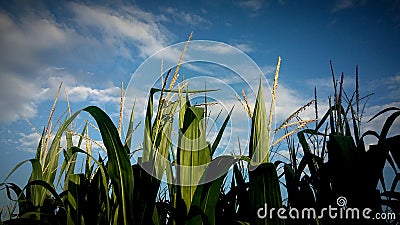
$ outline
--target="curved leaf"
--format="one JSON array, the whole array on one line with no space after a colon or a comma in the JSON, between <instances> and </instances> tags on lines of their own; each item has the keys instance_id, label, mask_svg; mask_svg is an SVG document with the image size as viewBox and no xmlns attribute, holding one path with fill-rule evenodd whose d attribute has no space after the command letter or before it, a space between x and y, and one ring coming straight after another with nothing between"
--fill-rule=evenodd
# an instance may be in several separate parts
<instances>
[{"instance_id":1,"label":"curved leaf","mask_svg":"<svg viewBox=\"0 0 400 225\"><path fill-rule=\"evenodd\" d=\"M124 224L132 224L132 212L133 188L134 180L129 158L119 137L118 131L106 113L96 106L89 106L83 110L90 113L96 121L102 137L103 142L107 150L108 160L108 171L113 187L113 192L114 192L118 203L120 207L122 219Z\"/></svg>"},{"instance_id":2,"label":"curved leaf","mask_svg":"<svg viewBox=\"0 0 400 225\"><path fill-rule=\"evenodd\" d=\"M219 197L222 184L226 176L229 169L238 160L231 156L220 156L210 162L203 175L201 179L202 184L197 186L190 209L189 217L192 217L196 215L201 215L204 224L208 223L214 225L215 223L215 210ZM192 219L190 224L197 224ZM196 211L200 212L200 214L194 212ZM204 217L204 215L207 219L207 222Z\"/></svg>"},{"instance_id":3,"label":"curved leaf","mask_svg":"<svg viewBox=\"0 0 400 225\"><path fill-rule=\"evenodd\" d=\"M212 157L217 148L221 139L225 129L228 123L232 113L234 107L233 106L229 113L219 131L216 138L215 139L214 143L212 144L211 151L211 155Z\"/></svg>"},{"instance_id":4,"label":"curved leaf","mask_svg":"<svg viewBox=\"0 0 400 225\"><path fill-rule=\"evenodd\" d=\"M394 107L389 107L387 108L386 108L382 110L375 115L370 119L367 121L367 123L371 121L382 114L387 112L389 111L396 110L400 110L400 108Z\"/></svg>"},{"instance_id":5,"label":"curved leaf","mask_svg":"<svg viewBox=\"0 0 400 225\"><path fill-rule=\"evenodd\" d=\"M400 114L400 108L399 111L395 112L388 117L385 122L380 135L380 141L381 141L386 138L389 131L389 130L394 122Z\"/></svg>"}]
</instances>

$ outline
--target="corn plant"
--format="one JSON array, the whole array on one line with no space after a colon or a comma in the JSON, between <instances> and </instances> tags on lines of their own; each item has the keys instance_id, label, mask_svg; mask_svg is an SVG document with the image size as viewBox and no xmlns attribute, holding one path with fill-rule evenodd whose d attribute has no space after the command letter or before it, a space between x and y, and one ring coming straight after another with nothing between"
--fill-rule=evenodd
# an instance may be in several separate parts
<instances>
[{"instance_id":1,"label":"corn plant","mask_svg":"<svg viewBox=\"0 0 400 225\"><path fill-rule=\"evenodd\" d=\"M131 165L129 158L131 153L130 146L133 130L133 109L125 142L121 142L121 121L117 129L105 112L94 106L90 106L69 116L59 127L53 138L49 126L44 131L37 151L36 158L22 162L11 171L10 175L26 162L32 163L31 179L23 189L12 183L2 182L0 186L5 188L9 194L12 190L17 196L18 215L11 213L11 219L3 223L7 224L32 223L55 224L181 224L215 224L215 206L219 196L219 190L230 166L238 160L231 156L223 156L212 159L213 154L217 148L231 113L227 117L214 142L210 143L205 140L204 108L191 105L187 98L188 93L199 93L205 91L173 90L179 67L179 62L170 85L170 89L151 89L145 121L144 146L142 157L137 164ZM77 145L73 145L72 138L71 124L82 111L88 112L96 122L107 155L106 159L94 158L90 147L86 146L86 151L80 147L84 139L88 140L88 122L86 122ZM155 202L160 186L160 179L165 172L171 182L169 189L170 194L169 202ZM179 105L179 144L176 151L172 151L171 141L172 117ZM162 92L156 116L153 121L153 97L156 92ZM77 167L76 162L78 153L85 155L85 164L80 173L76 172ZM173 170L172 166L161 159L169 159L171 155L178 160L174 163L182 167ZM59 146L65 133L66 144L63 159ZM179 99L162 98L164 93L179 93ZM58 193L55 187L63 183L62 193ZM193 166L201 166L199 171L194 170ZM62 165L58 165L59 158L63 160ZM122 117L122 107L120 107L120 117ZM59 178L55 180L58 169ZM51 111L51 116L54 111L55 104Z\"/></svg>"},{"instance_id":2,"label":"corn plant","mask_svg":"<svg viewBox=\"0 0 400 225\"><path fill-rule=\"evenodd\" d=\"M229 220L231 224L285 224L284 220L277 218L277 216L262 218L258 218L257 212L267 204L268 208L273 208L277 209L283 207L281 196L280 183L276 166L279 162L271 163L270 158L271 150L272 146L289 137L307 124L313 120L301 122L289 125L290 117L277 129L297 125L297 127L273 143L271 141L270 136L272 132L271 126L273 115L280 64L281 59L279 57L274 78L269 118L267 115L262 85L260 84L257 95L255 106L253 112L251 112L245 94L243 94L246 105L243 104L245 109L252 120L251 132L248 158L244 161L248 162L248 170L244 170L244 165L239 163L234 165L230 185L230 189L225 193L221 193L220 201L218 204L217 210L221 215L219 223L223 223ZM246 182L247 172L250 179ZM294 117L296 113L301 111L300 109L292 115Z\"/></svg>"},{"instance_id":3,"label":"corn plant","mask_svg":"<svg viewBox=\"0 0 400 225\"><path fill-rule=\"evenodd\" d=\"M291 150L291 163L284 164L284 173L288 195L288 206L300 208L314 208L318 210L336 204L337 197L346 197L348 203L347 207L360 208L369 208L377 212L382 212L382 206L386 205L397 213L399 199L395 190L398 180L398 170L395 165L395 161L398 161L398 155L395 149L399 146L399 136L387 137L388 132L395 119L399 116L398 108L392 107L379 112L372 120L386 112L395 111L386 121L379 135L376 131L368 131L360 135L360 120L362 116L359 105L361 100L359 96L358 83L358 67L356 71L356 92L349 98L343 90L343 73L341 77L340 90L338 94L333 68L331 63L332 74L334 82L334 103L316 125L314 129L307 128L297 133L304 154L298 164L297 160L296 151L293 140L288 140L288 145ZM323 218L299 221L289 221L294 224L335 224L340 223L381 224L385 221L377 221L363 219L346 221L335 219ZM386 161L390 163L396 175L390 190L386 190L383 173L383 169ZM367 152L365 147L364 137L370 135L376 136L379 142L375 145L371 145ZM377 188L379 180L384 188L384 192L380 194ZM342 100L345 96L348 107L344 107ZM317 143L318 147L313 145L309 143ZM353 129L351 129L350 122L352 122ZM309 172L305 173L307 167Z\"/></svg>"},{"instance_id":4,"label":"corn plant","mask_svg":"<svg viewBox=\"0 0 400 225\"><path fill-rule=\"evenodd\" d=\"M398 148L400 136L387 137L389 129L400 114L400 109L393 107L379 112L372 120L385 113L391 112L380 133L370 131L360 134L361 114L359 104L361 100L358 91L358 71L356 77L356 92L350 97L343 91L343 74L340 81L339 92L332 67L335 95L329 109L321 119L301 120L299 113L314 103L317 111L317 97L297 110L274 131L271 126L273 117L281 58L278 58L274 79L271 103L268 115L261 78L253 111L243 90L244 107L251 119L250 136L248 154L214 156L231 116L233 109L227 115L213 143L206 139L206 125L204 120L208 114L207 102L202 105L191 105L190 95L218 90L189 90L187 81L175 86L181 62L191 37L190 35L174 72L169 69L161 88L151 88L148 97L143 136L134 134L134 105L132 109L125 139L122 138L123 84L121 90L120 115L117 127L105 112L96 106L89 106L72 114L68 103L68 114L61 123L51 124L61 84L51 110L48 123L42 133L35 157L17 164L0 186L15 204L10 210L10 218L3 224L151 224L158 225L205 224L337 224L345 221L324 219L292 220L285 221L276 217L258 218L257 212L267 204L268 208L295 207L299 209L309 207L318 209L335 204L337 196L345 196L351 205L357 207L369 207L378 212L382 211L382 206L397 212L400 199L396 188L400 179L398 168L400 164ZM27 184L23 188L7 181L8 177L25 163L31 163L32 170ZM290 158L288 162L272 162L271 148L283 140L287 140ZM377 189L378 182L385 184L382 170L386 160L395 172L395 178L390 188L380 193ZM106 156L95 156L90 143L95 143L89 136L89 127L95 127L100 134ZM80 113L88 113L92 120L86 120L82 128L76 129L73 124ZM285 177L285 185L288 196L287 205L283 205L279 178ZM371 135L377 137L378 142L365 151L364 137ZM143 138L142 150L131 150L131 143L133 138ZM273 143L270 135L278 130L285 130L285 135ZM297 132L298 142L304 154L298 162L298 152L293 135ZM177 146L172 144L174 122L177 123ZM130 158L136 151L143 151L136 163L132 164ZM278 168L283 163L283 173L278 175ZM307 126L315 121L314 130ZM154 102L159 94L157 110ZM73 142L73 136L78 136L77 144ZM369 221L348 221L349 222L372 223ZM317 145L311 145L316 140ZM165 177L167 182L161 181Z\"/></svg>"},{"instance_id":5,"label":"corn plant","mask_svg":"<svg viewBox=\"0 0 400 225\"><path fill-rule=\"evenodd\" d=\"M236 163L240 157L228 156L213 157L229 120L232 110L225 120L213 143L209 143L205 138L204 108L191 105L187 94L205 91L171 90L153 89L150 92L145 124L145 139L143 155L138 164L131 165L129 158L130 151L129 144L133 130L131 125L124 145L120 138L120 133L106 113L97 107L90 106L71 115L60 125L52 140L46 138L51 136L44 133L36 155L40 157L43 153L42 143L51 141L49 153L51 156L42 164L38 157L19 164L11 171L10 175L24 163L31 162L33 170L28 184L22 189L12 183L1 183L8 192L13 191L17 194L18 215L11 215L13 219L3 222L6 224L15 223L73 224L216 224L216 213L221 189L228 171L233 164L237 171ZM280 204L280 192L275 167L270 162L263 162L251 176L251 197L257 199L262 198L269 201L272 195L276 205ZM89 148L83 149L81 145L84 139L88 140L88 122L86 122L79 136L78 145L73 145L72 138L71 124L82 111L88 112L95 120L103 141L107 155L107 159L93 157ZM163 109L161 113L157 112L156 119L152 119L153 97L156 92L178 93L178 99L174 101L162 99ZM165 173L170 183L169 187L169 199L163 202L156 202L157 195L160 188L160 176ZM172 115L178 110L180 135L176 149L172 151L171 141ZM49 168L49 162L58 162L59 158L63 159L61 166L56 165L55 170L59 169L58 180L54 174L44 173L43 168ZM76 161L78 153L85 155L85 165L78 174ZM260 85L256 108L263 104L262 86ZM271 195L265 196L264 185L269 185L275 188ZM254 118L265 119L265 112L255 110ZM65 137L66 145L63 151L51 152L59 149L62 137ZM176 158L175 165L166 163L161 159ZM261 170L270 171L272 177L259 174ZM253 130L258 130L262 126L253 121ZM56 187L63 183L62 192L57 192ZM266 147L256 151L269 151L268 144ZM264 179L275 180L274 185ZM200 170L194 170L194 166L199 166ZM255 146L260 144L254 141ZM133 115L130 124L132 125Z\"/></svg>"}]
</instances>

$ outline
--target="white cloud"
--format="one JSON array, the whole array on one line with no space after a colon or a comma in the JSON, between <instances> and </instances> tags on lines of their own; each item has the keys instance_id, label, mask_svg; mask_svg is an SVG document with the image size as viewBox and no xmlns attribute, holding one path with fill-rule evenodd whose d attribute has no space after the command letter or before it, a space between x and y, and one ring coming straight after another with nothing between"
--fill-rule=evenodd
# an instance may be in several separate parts
<instances>
[{"instance_id":1,"label":"white cloud","mask_svg":"<svg viewBox=\"0 0 400 225\"><path fill-rule=\"evenodd\" d=\"M68 95L69 99L73 102L84 102L88 101L92 103L101 103L99 104L108 103L119 103L120 99L120 91L121 91L119 87L114 86L104 89L98 89L80 85L81 86L78 86L72 87L68 89Z\"/></svg>"},{"instance_id":2,"label":"white cloud","mask_svg":"<svg viewBox=\"0 0 400 225\"><path fill-rule=\"evenodd\" d=\"M38 65L43 63L38 56L42 52L53 49L55 47L61 48L66 45L67 40L73 40L72 36L74 35L73 31L60 24L55 23L51 18L42 17L39 15L27 15L22 17L17 20L12 19L8 14L0 11L0 31L2 34L0 37L0 43L2 59L0 63L2 70L8 69L12 70L31 69L37 69Z\"/></svg>"},{"instance_id":3,"label":"white cloud","mask_svg":"<svg viewBox=\"0 0 400 225\"><path fill-rule=\"evenodd\" d=\"M215 44L211 43L207 45L192 45L190 48L200 52L206 52L209 54L229 55L232 54L238 54L237 50L232 46L219 43L220 42L216 42Z\"/></svg>"},{"instance_id":4,"label":"white cloud","mask_svg":"<svg viewBox=\"0 0 400 225\"><path fill-rule=\"evenodd\" d=\"M37 147L38 147L41 140L41 135L35 132L31 132L33 133L19 133L18 145L17 148L18 150L27 152L31 152L35 153L37 151ZM103 142L100 140L92 139L95 137L99 137L99 136L95 130L89 129L89 140L90 141L86 142L86 138L83 138L82 141L80 148L82 149L86 149L86 143L88 143L88 147L92 147L92 150L100 151L105 148ZM72 141L74 146L77 146L81 137L80 135L75 135L79 133L81 133L81 131L75 131L75 133L72 137ZM65 136L62 136L61 139L60 144L61 148L66 148L67 144ZM50 134L50 141L49 146L50 146L55 137L55 133Z\"/></svg>"},{"instance_id":5,"label":"white cloud","mask_svg":"<svg viewBox=\"0 0 400 225\"><path fill-rule=\"evenodd\" d=\"M279 5L284 6L286 4L285 0L278 0Z\"/></svg>"},{"instance_id":6,"label":"white cloud","mask_svg":"<svg viewBox=\"0 0 400 225\"><path fill-rule=\"evenodd\" d=\"M332 9L331 10L332 13L348 9L353 8L359 5L363 5L367 2L364 0L336 0Z\"/></svg>"},{"instance_id":7,"label":"white cloud","mask_svg":"<svg viewBox=\"0 0 400 225\"><path fill-rule=\"evenodd\" d=\"M41 96L41 95L45 90L38 87L34 84L25 80L20 77L10 74L2 74L0 85L0 99L1 97L0 106L0 123L6 123L15 121L20 118L20 116L27 118L33 118L37 113L37 103Z\"/></svg>"},{"instance_id":8,"label":"white cloud","mask_svg":"<svg viewBox=\"0 0 400 225\"><path fill-rule=\"evenodd\" d=\"M156 17L137 8L131 7L132 11L119 11L108 8L88 6L81 4L73 3L69 5L71 9L75 14L74 19L76 23L87 28L97 29L100 33L105 42L113 46L122 45L125 51L129 52L125 44L121 44L121 39L130 42L134 42L140 53L140 56L144 57L148 56L161 49L166 45L167 37L164 33L161 25Z\"/></svg>"},{"instance_id":9,"label":"white cloud","mask_svg":"<svg viewBox=\"0 0 400 225\"><path fill-rule=\"evenodd\" d=\"M204 18L196 14L190 13L176 9L176 8L169 7L162 11L167 14L165 18L172 18L174 22L178 24L182 24L194 26L201 26L205 27L210 26L211 22Z\"/></svg>"},{"instance_id":10,"label":"white cloud","mask_svg":"<svg viewBox=\"0 0 400 225\"><path fill-rule=\"evenodd\" d=\"M24 134L26 133L19 133L20 137L18 141L19 143L17 149L21 151L32 152L36 152L38 146L41 138L40 134L36 133Z\"/></svg>"},{"instance_id":11,"label":"white cloud","mask_svg":"<svg viewBox=\"0 0 400 225\"><path fill-rule=\"evenodd\" d=\"M313 99L306 99L301 96L297 91L287 88L284 84L278 84L276 103L276 110L277 120L283 120L290 116L290 115L302 106L309 102L309 101ZM314 107L310 105L305 111L301 113L301 118L304 119L312 119L315 117L314 112ZM270 100L267 101L270 102Z\"/></svg>"},{"instance_id":12,"label":"white cloud","mask_svg":"<svg viewBox=\"0 0 400 225\"><path fill-rule=\"evenodd\" d=\"M88 75L85 70L93 65L107 65L113 63L108 59L120 56L131 61L133 53L130 46L136 46L140 56L146 57L161 49L168 41L168 33L160 23L160 17L135 7L109 9L109 8L72 3L67 3L64 7L72 12L63 22L58 21L53 13L44 9L40 11L33 8L29 10L23 9L19 15L13 15L0 10L0 46L1 50L0 72L2 80L0 94L0 123L17 121L20 115L30 119L35 117L38 112L38 105L45 101L54 99L58 87L61 81L70 92L70 100L77 102L87 101L102 104L108 102L114 103L119 101L119 89L113 85L103 85L109 81L98 78L103 81L94 83L90 79L98 74ZM65 99L62 90L61 99Z\"/></svg>"},{"instance_id":13,"label":"white cloud","mask_svg":"<svg viewBox=\"0 0 400 225\"><path fill-rule=\"evenodd\" d=\"M20 76L16 75L2 74L2 81L0 84L0 95L1 99L0 104L0 123L10 123L18 120L22 118L31 119L37 116L39 104L45 101L54 100L60 83L63 82L58 101L65 101L65 97L64 90L67 89L69 100L72 102L88 102L92 104L98 104L102 105L106 103L114 103L117 105L120 100L120 88L114 85L104 88L95 88L85 85L78 85L75 78L71 75L67 74L63 74L63 76L52 76L45 80L30 80Z\"/></svg>"},{"instance_id":14,"label":"white cloud","mask_svg":"<svg viewBox=\"0 0 400 225\"><path fill-rule=\"evenodd\" d=\"M384 87L386 90L386 97L391 99L394 100L399 101L400 99L400 73L397 73L396 75L386 78L383 82ZM378 83L380 83L379 81Z\"/></svg>"},{"instance_id":15,"label":"white cloud","mask_svg":"<svg viewBox=\"0 0 400 225\"><path fill-rule=\"evenodd\" d=\"M235 44L234 46L244 52L245 52L249 53L253 51L253 48L248 44L242 43L238 43L240 44Z\"/></svg>"},{"instance_id":16,"label":"white cloud","mask_svg":"<svg viewBox=\"0 0 400 225\"><path fill-rule=\"evenodd\" d=\"M275 72L276 68L276 66L269 65L265 65L261 67L261 70L265 76L273 76Z\"/></svg>"},{"instance_id":17,"label":"white cloud","mask_svg":"<svg viewBox=\"0 0 400 225\"><path fill-rule=\"evenodd\" d=\"M253 11L257 11L261 9L263 5L263 2L260 0L244 0L246 1L242 1L238 3L239 6L243 8L252 10Z\"/></svg>"},{"instance_id":18,"label":"white cloud","mask_svg":"<svg viewBox=\"0 0 400 225\"><path fill-rule=\"evenodd\" d=\"M400 73L396 74L393 78L392 76L391 80L397 83L398 85L400 82Z\"/></svg>"},{"instance_id":19,"label":"white cloud","mask_svg":"<svg viewBox=\"0 0 400 225\"><path fill-rule=\"evenodd\" d=\"M346 9L353 7L354 3L354 1L352 0L340 0L336 1L334 6L333 7L331 11L334 12L335 12Z\"/></svg>"},{"instance_id":20,"label":"white cloud","mask_svg":"<svg viewBox=\"0 0 400 225\"><path fill-rule=\"evenodd\" d=\"M308 85L310 88L317 87L317 94L321 94L324 98L334 94L334 90L333 81L331 76L328 75L323 77L318 77L304 81L304 83ZM351 92L348 91L354 91L355 87L355 78L351 76L347 76L345 73L344 78L343 85L343 89L347 94L351 96ZM341 91L340 90L340 84L341 74L336 74L335 77L337 84L337 92Z\"/></svg>"}]
</instances>

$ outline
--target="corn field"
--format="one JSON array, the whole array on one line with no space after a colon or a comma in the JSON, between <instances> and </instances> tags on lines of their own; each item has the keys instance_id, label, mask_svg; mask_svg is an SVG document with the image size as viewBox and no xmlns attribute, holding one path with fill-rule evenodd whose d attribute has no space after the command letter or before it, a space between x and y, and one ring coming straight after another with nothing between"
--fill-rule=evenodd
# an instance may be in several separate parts
<instances>
[{"instance_id":1,"label":"corn field","mask_svg":"<svg viewBox=\"0 0 400 225\"><path fill-rule=\"evenodd\" d=\"M400 193L398 189L400 160L400 134L388 137L389 129L400 114L400 108L390 107L379 112L370 120L387 115L386 120L380 131L368 131L360 134L361 119L363 112L361 103L367 99L359 96L358 87L358 72L356 79L356 91L347 95L343 88L343 75L338 83L332 68L334 92L328 111L321 117L317 112L317 93L314 99L288 117L278 129L285 131L285 135L276 142L271 142L271 127L275 98L280 98L276 91L280 65L280 57L276 67L271 104L268 109L264 96L264 90L260 80L255 105L252 110L244 94L245 108L251 120L251 132L247 154L214 156L231 115L230 111L213 142L206 141L204 119L208 112L206 105L192 105L188 95L195 93L206 93L214 90L188 90L184 84L175 87L178 65L175 72L169 71L162 88L152 88L149 92L148 103L144 121L144 134L135 133L134 109L126 132L123 136L120 122L117 127L103 110L95 106L89 106L66 117L53 133L49 125L44 129L34 158L21 162L10 173L9 177L24 164L30 164L32 169L28 183L22 188L6 179L0 185L13 204L6 210L2 209L2 224L142 224L150 225L213 224L399 224L400 214ZM397 218L382 220L323 218L280 219L276 216L261 218L256 213L267 204L269 208L300 209L311 208L318 210L336 205L338 197L345 197L348 203L345 207L369 208L374 212L394 212ZM95 126L101 136L106 157L96 156L87 144L90 139L88 132L90 126ZM271 161L271 148L278 142L287 143L290 157L288 161ZM87 122L80 131L74 130L73 124L79 114L87 113L96 121L94 125ZM303 121L300 117L301 111L313 105L316 109L315 119ZM174 114L178 114L178 143L175 147L171 142ZM394 171L395 177L388 189L383 172L385 165ZM131 149L131 140L143 138L142 149ZM367 148L364 143L365 136L374 136L378 141ZM130 158L137 150L142 153L138 163L132 165ZM83 157L83 165L78 164L77 157ZM73 136L79 137L77 143L73 143ZM155 110L156 96L160 96ZM171 72L170 86L166 87ZM377 189L380 182L384 190ZM287 198L283 200L283 193L287 193ZM162 183L163 176L168 182Z\"/></svg>"}]
</instances>

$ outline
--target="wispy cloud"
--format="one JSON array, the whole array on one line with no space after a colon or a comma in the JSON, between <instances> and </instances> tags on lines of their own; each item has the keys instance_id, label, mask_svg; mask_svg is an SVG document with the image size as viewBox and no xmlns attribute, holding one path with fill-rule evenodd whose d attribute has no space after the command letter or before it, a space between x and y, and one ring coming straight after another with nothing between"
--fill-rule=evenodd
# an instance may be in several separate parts
<instances>
[{"instance_id":1,"label":"wispy cloud","mask_svg":"<svg viewBox=\"0 0 400 225\"><path fill-rule=\"evenodd\" d=\"M115 103L119 103L120 99L120 88L115 86L110 87L105 89L101 89L93 88L86 86L76 86L69 89L68 92L69 99L73 102L78 102L76 101L85 102L87 101L93 104Z\"/></svg>"},{"instance_id":2,"label":"wispy cloud","mask_svg":"<svg viewBox=\"0 0 400 225\"><path fill-rule=\"evenodd\" d=\"M18 132L19 137L17 142L19 144L17 148L20 151L36 153L38 145L40 143L41 135L35 132L28 133L24 133L20 132L19 134ZM98 151L102 149L105 149L103 142L104 141L92 139L95 137L94 136L98 137L98 135L96 136L94 130L90 130L89 133L90 133L89 137L88 142L86 142L86 138L83 138L79 135L73 135L72 137L72 141L75 145L75 147L81 138L82 138L81 142L82 140L81 146L86 146L86 143L90 144L87 146L92 147L92 150L96 150ZM60 143L61 148L65 148L67 144L66 143L66 139L62 137ZM55 136L55 132L50 135L50 140L54 140Z\"/></svg>"},{"instance_id":3,"label":"wispy cloud","mask_svg":"<svg viewBox=\"0 0 400 225\"><path fill-rule=\"evenodd\" d=\"M238 3L239 6L245 9L248 9L254 12L255 12L261 9L263 5L263 1L259 0L244 0L246 1L242 1Z\"/></svg>"},{"instance_id":4,"label":"wispy cloud","mask_svg":"<svg viewBox=\"0 0 400 225\"><path fill-rule=\"evenodd\" d=\"M195 49L197 51L202 52L206 52L210 54L225 55L237 54L237 52L232 46L223 44L216 42L215 44L203 45L197 45L191 46L191 49Z\"/></svg>"},{"instance_id":5,"label":"wispy cloud","mask_svg":"<svg viewBox=\"0 0 400 225\"><path fill-rule=\"evenodd\" d=\"M19 145L17 148L18 150L28 152L32 152L32 153L36 152L36 149L38 145L39 142L40 144L40 134L33 132L34 133L27 134L23 133L19 133L20 137L18 140Z\"/></svg>"},{"instance_id":6,"label":"wispy cloud","mask_svg":"<svg viewBox=\"0 0 400 225\"><path fill-rule=\"evenodd\" d=\"M125 52L129 52L129 51L123 41L121 45L121 38L129 42L134 42L142 57L146 57L163 48L167 42L167 36L162 31L162 27L158 20L158 18L137 8L131 7L133 11L124 11L107 8L96 6L91 6L74 3L70 5L71 9L75 14L74 20L81 26L91 29L97 29L100 33L100 37L103 42L111 44L113 46L118 46L123 47Z\"/></svg>"},{"instance_id":7,"label":"wispy cloud","mask_svg":"<svg viewBox=\"0 0 400 225\"><path fill-rule=\"evenodd\" d=\"M15 121L21 117L30 118L36 116L38 110L37 107L37 99L39 99L41 94L44 90L34 84L29 82L19 77L12 74L2 74L2 80L0 83L0 95L1 99L0 104L0 123L7 123Z\"/></svg>"},{"instance_id":8,"label":"wispy cloud","mask_svg":"<svg viewBox=\"0 0 400 225\"><path fill-rule=\"evenodd\" d=\"M335 12L350 8L354 6L354 0L339 0L337 1L336 1L332 9L330 10L333 12Z\"/></svg>"},{"instance_id":9,"label":"wispy cloud","mask_svg":"<svg viewBox=\"0 0 400 225\"><path fill-rule=\"evenodd\" d=\"M391 99L399 101L400 99L400 73L398 73L394 76L388 77L384 82L384 84L386 84L387 91L387 95L386 96Z\"/></svg>"},{"instance_id":10,"label":"wispy cloud","mask_svg":"<svg viewBox=\"0 0 400 225\"><path fill-rule=\"evenodd\" d=\"M234 44L234 48L235 47L239 49L244 52L249 53L254 51L252 50L254 50L250 44L246 43L237 43L239 44Z\"/></svg>"},{"instance_id":11,"label":"wispy cloud","mask_svg":"<svg viewBox=\"0 0 400 225\"><path fill-rule=\"evenodd\" d=\"M367 88L366 88L369 93L374 93L373 98L370 100L376 100L386 102L396 102L400 101L400 73L394 74L396 75L381 78L373 79L367 82ZM376 91L378 90L385 90L383 91Z\"/></svg>"},{"instance_id":12,"label":"wispy cloud","mask_svg":"<svg viewBox=\"0 0 400 225\"><path fill-rule=\"evenodd\" d=\"M176 9L176 8L169 7L162 11L166 14L166 18L172 18L172 21L176 24L188 25L193 26L199 26L206 27L211 25L211 21L208 20L199 15L193 13L189 13L181 10Z\"/></svg>"},{"instance_id":13,"label":"wispy cloud","mask_svg":"<svg viewBox=\"0 0 400 225\"><path fill-rule=\"evenodd\" d=\"M95 73L109 67L115 69L112 59L119 57L131 62L137 60L137 56L146 57L166 46L169 40L168 31L161 25L161 17L145 11L133 6L108 8L101 6L72 3L65 3L64 7L69 13L69 18L62 21L57 20L54 13L45 8L40 10L24 8L13 13L0 10L0 46L1 50L0 55L0 71L2 78L0 85L0 123L8 123L16 121L22 116L28 119L34 118L38 113L38 106L45 101L53 99L60 83L70 91L70 100L77 102L87 101L93 104L116 103L119 99L119 88L113 85L110 78L104 78L90 72L93 65L102 65ZM190 22L202 22L200 18L194 16ZM93 79L100 80L93 84Z\"/></svg>"},{"instance_id":14,"label":"wispy cloud","mask_svg":"<svg viewBox=\"0 0 400 225\"><path fill-rule=\"evenodd\" d=\"M39 106L42 102L54 99L58 88L61 82L63 82L62 90L66 89L68 92L70 102L87 102L93 104L98 104L103 105L107 103L116 104L119 102L120 88L111 84L105 88L96 88L85 85L78 85L75 78L71 75L60 76L44 74L45 79L27 79L23 76L12 74L2 74L2 81L0 84L0 94L1 98L0 105L0 123L10 123L18 120L22 118L29 119L35 118L39 112ZM64 91L62 91L59 97L59 101L65 101Z\"/></svg>"},{"instance_id":15,"label":"wispy cloud","mask_svg":"<svg viewBox=\"0 0 400 225\"><path fill-rule=\"evenodd\" d=\"M21 71L25 71L33 69L37 69L43 64L41 55L44 53L49 53L57 47L57 49L68 49L73 40L76 40L76 34L73 30L55 22L51 17L47 17L40 14L36 14L34 13L21 16L16 19L14 19L4 11L0 11L0 31L2 34L0 37L0 46L2 50L0 54L2 59L0 63L2 70Z\"/></svg>"},{"instance_id":16,"label":"wispy cloud","mask_svg":"<svg viewBox=\"0 0 400 225\"><path fill-rule=\"evenodd\" d=\"M367 2L364 0L336 0L331 10L331 12L335 13L336 12L352 8L356 7L360 5L363 5Z\"/></svg>"}]
</instances>

